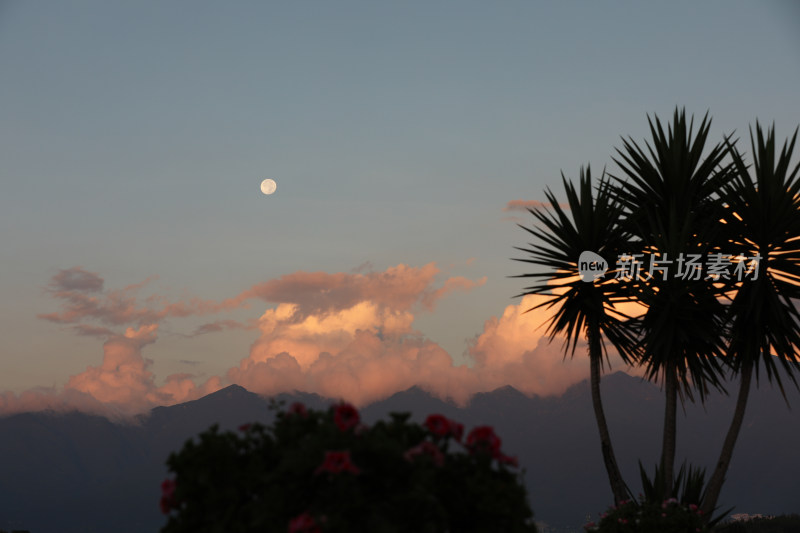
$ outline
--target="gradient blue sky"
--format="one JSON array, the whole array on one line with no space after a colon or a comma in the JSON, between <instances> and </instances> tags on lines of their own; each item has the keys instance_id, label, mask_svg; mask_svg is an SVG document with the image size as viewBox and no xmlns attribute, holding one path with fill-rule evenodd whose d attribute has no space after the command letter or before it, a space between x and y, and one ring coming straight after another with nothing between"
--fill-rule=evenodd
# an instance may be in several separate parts
<instances>
[{"instance_id":1,"label":"gradient blue sky","mask_svg":"<svg viewBox=\"0 0 800 533\"><path fill-rule=\"evenodd\" d=\"M560 191L560 170L573 178L582 164L614 169L611 156L622 135L645 138L647 112L667 117L677 105L696 115L711 111L713 139L735 130L744 135L755 119L776 123L781 139L800 124L800 8L790 2L384 2L4 2L0 11L0 390L18 393L36 386L57 387L103 358L103 341L36 317L60 309L45 287L59 270L79 266L104 278L106 288L120 288L158 275L141 294L161 294L174 301L192 296L220 301L257 284L299 271L380 272L399 264L420 267L435 261L441 282L454 275L487 282L468 291L455 291L441 299L434 311L415 314L414 327L463 364L468 340L482 333L485 321L501 315L525 283L506 277L526 270L508 259L528 240L503 208L511 199L539 200L546 185ZM220 374L246 357L258 333L237 330L186 338L207 316L162 322L158 341L145 349L157 382L189 364L199 380ZM222 317L238 320L256 319L273 304L257 302ZM277 194L261 196L258 183L268 176L278 181Z\"/></svg>"}]
</instances>

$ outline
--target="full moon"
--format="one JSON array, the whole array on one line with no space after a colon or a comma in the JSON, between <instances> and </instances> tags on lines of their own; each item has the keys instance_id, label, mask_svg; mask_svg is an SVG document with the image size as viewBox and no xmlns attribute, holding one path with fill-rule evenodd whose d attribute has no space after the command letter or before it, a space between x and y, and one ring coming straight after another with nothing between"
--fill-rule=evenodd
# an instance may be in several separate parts
<instances>
[{"instance_id":1,"label":"full moon","mask_svg":"<svg viewBox=\"0 0 800 533\"><path fill-rule=\"evenodd\" d=\"M266 179L261 182L260 186L262 194L269 195L273 194L276 190L277 186L275 181L271 179Z\"/></svg>"}]
</instances>

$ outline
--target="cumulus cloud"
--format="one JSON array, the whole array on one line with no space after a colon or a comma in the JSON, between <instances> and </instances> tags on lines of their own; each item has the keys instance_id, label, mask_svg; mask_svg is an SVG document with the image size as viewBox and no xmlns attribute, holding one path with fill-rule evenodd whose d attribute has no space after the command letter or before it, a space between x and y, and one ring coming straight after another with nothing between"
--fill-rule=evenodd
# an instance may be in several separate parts
<instances>
[{"instance_id":1,"label":"cumulus cloud","mask_svg":"<svg viewBox=\"0 0 800 533\"><path fill-rule=\"evenodd\" d=\"M476 338L469 351L476 362L476 370L481 374L483 389L490 390L506 385L510 385L527 394L548 395L561 394L570 386L587 377L589 367L585 341L579 340L574 358L564 358L564 337L556 337L551 341L546 335L544 324L552 318L552 311L544 308L529 310L543 301L544 296L528 295L517 305L507 306L502 315L485 321L483 332Z\"/></svg>"},{"instance_id":2,"label":"cumulus cloud","mask_svg":"<svg viewBox=\"0 0 800 533\"><path fill-rule=\"evenodd\" d=\"M435 289L431 286L435 277L440 271L433 262L421 267L412 267L401 264L382 272L354 273L297 272L253 286L236 297L236 301L256 298L269 302L295 304L301 313L325 313L332 310L348 309L360 302L369 301L383 307L389 306L398 310L408 310L420 304L431 310L438 299L457 286L467 290L486 281L470 281L464 278L450 278L441 289Z\"/></svg>"},{"instance_id":3,"label":"cumulus cloud","mask_svg":"<svg viewBox=\"0 0 800 533\"><path fill-rule=\"evenodd\" d=\"M557 394L589 375L585 344L580 343L574 359L564 361L561 341L548 342L542 324L549 319L550 310L540 309L525 313L545 297L529 295L485 322L483 329L472 341L469 352L474 364L457 366L446 351L413 327L416 315L434 310L437 302L454 290L468 291L485 283L486 278L445 277L433 262L418 268L400 264L380 272L353 271L349 273L297 272L255 285L221 302L194 300L171 302L160 296L142 299L137 293L145 283L107 291L101 276L76 268L58 272L48 288L63 307L60 312L41 316L46 320L69 324L76 333L104 339L102 362L70 377L63 389L0 395L0 413L42 408L62 409L66 406L97 412L102 409L126 415L197 398L233 382L264 395L301 390L364 405L416 385L439 397L465 404L473 394L511 385L527 394ZM190 336L229 330L257 331L257 337L239 364L199 385L192 374L172 374L159 385L153 372L153 362L142 353L157 340L160 323L168 317L199 315L240 307L252 299L268 304L260 317L251 323L220 319L200 326ZM113 328L120 325L127 326L123 332Z\"/></svg>"},{"instance_id":4,"label":"cumulus cloud","mask_svg":"<svg viewBox=\"0 0 800 533\"><path fill-rule=\"evenodd\" d=\"M142 348L156 341L158 326L154 323L137 328L129 328L122 334L113 334L103 343L103 359L100 365L87 367L83 372L71 376L62 390L42 389L24 392L19 396L6 392L0 396L0 414L10 414L15 412L47 409L62 411L75 409L109 416L113 418L126 418L159 405L169 405L198 398L221 388L220 379L215 377L197 387L190 374L178 374L167 376L165 384L158 386L151 368L153 361L142 356Z\"/></svg>"},{"instance_id":5,"label":"cumulus cloud","mask_svg":"<svg viewBox=\"0 0 800 533\"><path fill-rule=\"evenodd\" d=\"M0 414L30 410L53 409L58 410L77 409L117 416L129 416L158 405L168 405L197 398L221 388L221 380L215 376L199 386L189 374L168 375L160 386L152 370L153 361L142 356L143 348L156 342L159 324L167 319L214 313L243 306L243 302L230 299L220 302L191 298L185 301L171 301L157 294L144 297L139 292L157 278L152 277L119 289L105 290L105 280L98 274L78 267L58 271L45 289L61 306L61 311L37 315L44 320L66 325L77 334L103 340L103 362L70 377L62 389L39 389L18 394L4 393L0 398ZM232 321L221 320L198 328L199 333L236 328L240 325Z\"/></svg>"},{"instance_id":6,"label":"cumulus cloud","mask_svg":"<svg viewBox=\"0 0 800 533\"><path fill-rule=\"evenodd\" d=\"M300 321L293 320L294 308L268 310L262 318L261 336L252 346L250 356L228 371L227 378L255 392L266 395L295 390L315 392L327 397L345 399L359 405L364 405L416 385L440 397L465 404L473 394L510 385L527 394L548 395L563 393L568 387L589 376L585 342L580 340L574 358L565 360L563 339L548 340L539 326L550 317L546 310L525 311L540 302L541 296L527 296L517 305L508 306L501 316L487 320L483 332L474 339L470 353L476 363L472 366L455 366L449 354L436 344L411 330L411 316L400 322L391 313L379 314L374 307L361 303L348 310L336 312L324 319L311 315Z\"/></svg>"},{"instance_id":7,"label":"cumulus cloud","mask_svg":"<svg viewBox=\"0 0 800 533\"><path fill-rule=\"evenodd\" d=\"M460 277L450 277L438 288L433 281L440 270L432 263L419 268L398 265L383 272L363 274L296 273L255 287L250 292L267 301L279 301L277 307L266 310L259 320L260 337L252 344L249 356L227 372L227 379L263 394L295 390L313 391L328 397L344 398L359 404L370 402L417 384L435 387L430 375L453 371L453 361L443 349L413 329L414 312L432 310L439 299L455 289L468 290L485 283L485 278L475 281ZM441 389L447 395L452 387Z\"/></svg>"},{"instance_id":8,"label":"cumulus cloud","mask_svg":"<svg viewBox=\"0 0 800 533\"><path fill-rule=\"evenodd\" d=\"M260 337L252 344L249 356L227 372L227 380L264 395L296 390L315 392L327 397L343 398L358 405L364 405L416 385L442 398L448 398L463 404L475 393L493 390L509 384L528 394L559 394L588 375L588 358L577 355L573 361L563 362L563 345L558 339L551 344L539 326L549 319L550 311L541 309L524 313L542 300L543 296L527 296L517 305L508 306L500 317L492 318L485 323L483 332L474 339L470 353L475 362L473 366L456 366L450 356L442 348L413 329L413 302L419 302L425 308L425 298L437 298L456 287L473 287L482 281L466 283L458 278L450 278L438 289L419 285L414 293L409 291L395 302L385 299L378 303L368 299L372 292L358 293L360 298L336 299L337 305L300 307L299 303L284 303L264 313L259 322ZM292 295L293 302L307 301L301 290ZM578 355L585 349L585 343L579 343Z\"/></svg>"}]
</instances>

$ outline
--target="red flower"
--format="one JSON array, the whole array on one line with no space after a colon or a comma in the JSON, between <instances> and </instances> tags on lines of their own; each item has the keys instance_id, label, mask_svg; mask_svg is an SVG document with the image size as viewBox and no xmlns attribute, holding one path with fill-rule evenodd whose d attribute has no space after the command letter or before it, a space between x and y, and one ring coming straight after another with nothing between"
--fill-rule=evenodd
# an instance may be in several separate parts
<instances>
[{"instance_id":1,"label":"red flower","mask_svg":"<svg viewBox=\"0 0 800 533\"><path fill-rule=\"evenodd\" d=\"M241 425L238 428L239 430L243 432L247 432L252 426L252 424L248 423Z\"/></svg>"},{"instance_id":2,"label":"red flower","mask_svg":"<svg viewBox=\"0 0 800 533\"><path fill-rule=\"evenodd\" d=\"M446 437L450 432L450 421L442 415L438 414L430 414L427 418L424 424L432 434L438 437Z\"/></svg>"},{"instance_id":3,"label":"red flower","mask_svg":"<svg viewBox=\"0 0 800 533\"><path fill-rule=\"evenodd\" d=\"M162 495L160 501L160 508L163 514L168 514L172 509L177 507L177 502L174 494L177 486L175 481L170 479L166 479L161 483Z\"/></svg>"},{"instance_id":4,"label":"red flower","mask_svg":"<svg viewBox=\"0 0 800 533\"><path fill-rule=\"evenodd\" d=\"M463 424L450 420L451 430L451 435L459 442L461 442L464 429Z\"/></svg>"},{"instance_id":5,"label":"red flower","mask_svg":"<svg viewBox=\"0 0 800 533\"><path fill-rule=\"evenodd\" d=\"M435 465L441 467L444 463L444 456L439 448L433 443L429 441L424 441L416 446L411 448L404 453L404 458L411 463L416 456L427 455L432 458Z\"/></svg>"},{"instance_id":6,"label":"red flower","mask_svg":"<svg viewBox=\"0 0 800 533\"><path fill-rule=\"evenodd\" d=\"M340 431L346 431L358 425L360 418L358 411L350 404L342 402L334 407L334 423L336 424Z\"/></svg>"},{"instance_id":7,"label":"red flower","mask_svg":"<svg viewBox=\"0 0 800 533\"><path fill-rule=\"evenodd\" d=\"M453 436L456 440L460 441L463 433L463 425L457 422L451 420L439 414L433 414L428 416L424 424L423 424L435 437L442 437Z\"/></svg>"},{"instance_id":8,"label":"red flower","mask_svg":"<svg viewBox=\"0 0 800 533\"><path fill-rule=\"evenodd\" d=\"M306 407L303 403L295 402L288 408L287 413L289 415L297 415L303 418L307 418L308 414Z\"/></svg>"},{"instance_id":9,"label":"red flower","mask_svg":"<svg viewBox=\"0 0 800 533\"><path fill-rule=\"evenodd\" d=\"M492 426L477 426L468 434L466 445L471 453L479 452L488 453L493 457L500 458L500 452L501 440L494 432Z\"/></svg>"},{"instance_id":10,"label":"red flower","mask_svg":"<svg viewBox=\"0 0 800 533\"><path fill-rule=\"evenodd\" d=\"M323 463L315 470L315 474L326 472L333 474L337 474L343 472L349 472L353 474L359 474L361 470L352 463L350 453L349 451L327 451Z\"/></svg>"},{"instance_id":11,"label":"red flower","mask_svg":"<svg viewBox=\"0 0 800 533\"><path fill-rule=\"evenodd\" d=\"M519 465L517 457L513 456L508 456L501 453L497 460L501 464L505 464L509 465L513 467L518 467Z\"/></svg>"},{"instance_id":12,"label":"red flower","mask_svg":"<svg viewBox=\"0 0 800 533\"><path fill-rule=\"evenodd\" d=\"M317 524L311 515L307 511L290 520L288 528L288 533L321 533L321 528Z\"/></svg>"}]
</instances>

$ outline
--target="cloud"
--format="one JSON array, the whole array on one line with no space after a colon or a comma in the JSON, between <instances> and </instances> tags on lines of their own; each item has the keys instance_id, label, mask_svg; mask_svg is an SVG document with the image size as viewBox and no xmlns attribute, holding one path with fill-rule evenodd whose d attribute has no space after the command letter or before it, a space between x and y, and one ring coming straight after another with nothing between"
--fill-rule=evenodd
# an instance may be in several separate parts
<instances>
[{"instance_id":1,"label":"cloud","mask_svg":"<svg viewBox=\"0 0 800 533\"><path fill-rule=\"evenodd\" d=\"M400 310L407 310L420 303L431 310L437 299L450 290L439 292L431 287L433 280L440 271L433 262L420 267L412 267L401 264L382 272L354 273L298 272L286 275L254 286L238 295L234 300L239 301L256 298L269 302L295 304L301 313L324 313L329 311L347 309L362 301L370 301L380 306L388 306ZM468 289L482 283L465 280L453 282L462 288Z\"/></svg>"},{"instance_id":2,"label":"cloud","mask_svg":"<svg viewBox=\"0 0 800 533\"><path fill-rule=\"evenodd\" d=\"M476 362L476 369L481 376L483 388L490 390L506 385L510 385L527 394L548 395L559 395L572 385L587 377L589 367L585 340L579 340L574 358L564 358L564 337L556 337L552 341L547 337L545 323L552 319L552 311L542 308L526 312L545 300L544 296L528 295L517 305L507 306L502 315L485 321L483 332L474 340L469 352Z\"/></svg>"},{"instance_id":3,"label":"cloud","mask_svg":"<svg viewBox=\"0 0 800 533\"><path fill-rule=\"evenodd\" d=\"M501 315L488 319L468 350L474 364L458 366L443 348L414 328L416 315L434 310L436 303L456 289L467 291L484 284L487 278L445 277L433 262L418 268L399 264L380 272L297 272L255 285L220 303L195 299L171 303L161 296L140 297L138 292L148 281L116 290L104 290L102 277L78 268L61 271L51 281L50 289L63 308L55 321L68 324L77 334L103 338L102 362L70 377L62 389L30 390L18 396L8 393L0 395L0 414L29 409L78 409L127 417L158 405L167 405L195 399L233 382L264 395L298 390L365 405L416 385L441 398L465 404L473 394L511 385L527 394L557 394L589 375L584 341L580 341L574 359L564 361L561 339L549 342L541 325L552 316L544 308L525 313L545 296L526 295L517 305L508 305ZM161 320L236 308L251 300L261 300L269 306L251 323L220 319L198 326L190 336L229 330L257 331L257 337L239 364L199 384L195 375L183 373L169 375L159 386L153 371L153 362L142 353L157 340ZM108 326L126 324L123 332ZM41 317L52 321L52 314Z\"/></svg>"},{"instance_id":4,"label":"cloud","mask_svg":"<svg viewBox=\"0 0 800 533\"><path fill-rule=\"evenodd\" d=\"M187 336L194 336L231 330L241 330L256 329L257 325L255 322L251 323L244 323L232 320L221 320L203 324L196 328L192 334Z\"/></svg>"},{"instance_id":5,"label":"cloud","mask_svg":"<svg viewBox=\"0 0 800 533\"><path fill-rule=\"evenodd\" d=\"M79 267L75 267L70 269L61 270L53 276L49 289L55 292L64 291L74 291L97 292L103 290L104 281L102 277L95 273L86 271Z\"/></svg>"},{"instance_id":6,"label":"cloud","mask_svg":"<svg viewBox=\"0 0 800 533\"><path fill-rule=\"evenodd\" d=\"M89 366L85 371L70 377L65 387L67 391L75 391L86 394L121 413L130 414L141 412L158 405L166 405L197 398L220 388L219 380L215 378L207 382L202 387L197 387L189 374L176 374L168 376L165 384L159 387L155 383L155 375L150 371L153 361L142 356L142 349L156 341L158 328L157 324L149 324L136 329L129 327L123 335L114 335L103 344L103 362L97 366Z\"/></svg>"},{"instance_id":7,"label":"cloud","mask_svg":"<svg viewBox=\"0 0 800 533\"><path fill-rule=\"evenodd\" d=\"M503 209L504 212L517 211L526 212L530 209L545 208L550 208L551 204L548 202L543 202L536 200L520 200L510 200ZM558 205L565 209L569 209L569 204L563 202Z\"/></svg>"},{"instance_id":8,"label":"cloud","mask_svg":"<svg viewBox=\"0 0 800 533\"><path fill-rule=\"evenodd\" d=\"M207 301L196 298L192 298L187 301L170 302L164 296L152 295L141 302L138 296L140 290L157 278L151 277L139 283L114 290L103 290L104 279L95 273L88 272L79 267L74 267L69 269L61 270L51 278L47 291L61 303L62 311L36 315L41 319L63 324L77 324L84 321L95 321L108 326L140 325L158 323L169 317L184 317L217 313L243 306L241 301L230 299L221 302Z\"/></svg>"},{"instance_id":9,"label":"cloud","mask_svg":"<svg viewBox=\"0 0 800 533\"><path fill-rule=\"evenodd\" d=\"M60 391L54 388L38 388L25 391L18 395L7 391L0 394L0 417L22 412L39 411L51 411L64 412L77 410L83 412L107 416L114 419L127 417L107 406L90 395L72 390L66 390Z\"/></svg>"},{"instance_id":10,"label":"cloud","mask_svg":"<svg viewBox=\"0 0 800 533\"><path fill-rule=\"evenodd\" d=\"M454 290L459 289L467 291L475 287L484 285L488 279L485 276L476 281L470 280L463 277L457 277L449 278L441 288L434 291L426 293L422 298L422 302L425 307L430 310L434 309L435 302Z\"/></svg>"},{"instance_id":11,"label":"cloud","mask_svg":"<svg viewBox=\"0 0 800 533\"><path fill-rule=\"evenodd\" d=\"M71 327L72 330L77 334L81 336L87 336L105 339L114 335L115 333L111 330L105 327L82 324L78 324Z\"/></svg>"},{"instance_id":12,"label":"cloud","mask_svg":"<svg viewBox=\"0 0 800 533\"><path fill-rule=\"evenodd\" d=\"M563 362L562 344L558 339L552 343L543 338L544 330L538 327L551 316L549 311L541 310L524 313L542 300L543 296L527 296L517 305L508 306L500 317L487 320L482 333L475 338L470 353L475 362L474 366L456 366L449 354L436 344L413 329L412 301L419 301L426 310L425 298L437 298L458 287L471 288L481 283L450 277L441 287L418 286L414 294L404 294L394 302L384 299L380 304L367 298L373 291L358 292L364 300L336 299L337 305L301 307L299 303L284 303L265 312L259 320L260 337L252 344L249 356L227 372L226 381L237 383L257 393L268 395L295 390L314 392L330 398L342 398L359 405L364 405L416 385L442 398L448 398L463 404L475 393L493 390L509 384L528 394L560 394L569 386L588 376L588 358L577 355L574 361ZM294 302L306 301L302 291L293 295ZM355 281L337 278L344 286L351 287ZM577 354L585 353L585 343L581 342ZM376 280L373 289L382 288Z\"/></svg>"},{"instance_id":13,"label":"cloud","mask_svg":"<svg viewBox=\"0 0 800 533\"><path fill-rule=\"evenodd\" d=\"M191 374L174 374L167 377L163 385L158 386L151 368L153 361L142 356L142 349L156 341L158 328L155 323L136 328L129 328L122 334L113 334L103 343L103 359L101 364L87 367L84 371L70 377L63 389L41 389L23 392L20 396L7 392L0 395L0 414L5 415L23 411L53 410L60 411L79 410L104 415L113 418L128 418L160 405L169 405L198 398L217 390L222 386L219 378L213 377L200 386L196 385Z\"/></svg>"}]
</instances>

